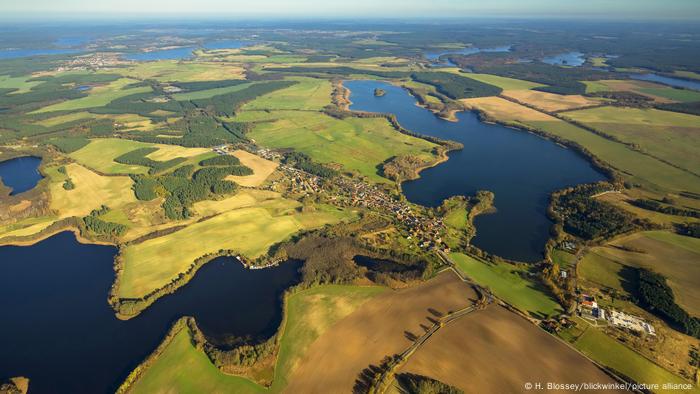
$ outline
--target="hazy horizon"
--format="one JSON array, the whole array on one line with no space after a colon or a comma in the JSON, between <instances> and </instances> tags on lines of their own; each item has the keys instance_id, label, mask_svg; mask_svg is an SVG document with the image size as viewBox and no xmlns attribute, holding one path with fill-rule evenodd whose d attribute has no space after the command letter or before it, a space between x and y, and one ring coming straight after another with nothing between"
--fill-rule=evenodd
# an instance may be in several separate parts
<instances>
[{"instance_id":1,"label":"hazy horizon","mask_svg":"<svg viewBox=\"0 0 700 394\"><path fill-rule=\"evenodd\" d=\"M528 19L537 18L615 20L689 20L700 18L700 2L693 0L670 0L662 3L655 0L620 0L613 2L605 0L590 0L586 2L564 2L560 0L493 0L486 6L481 1L461 0L435 0L431 1L409 0L386 0L382 2L371 0L357 0L353 3L316 0L300 0L294 1L272 0L245 1L201 0L195 3L185 0L155 0L147 2L132 0L89 2L78 0L53 1L49 0L29 0L22 2L0 3L0 20L36 20L40 21L94 19L112 20L117 19L223 19L350 19L354 18L391 19L415 19L438 18L450 19L471 18L517 18Z\"/></svg>"}]
</instances>

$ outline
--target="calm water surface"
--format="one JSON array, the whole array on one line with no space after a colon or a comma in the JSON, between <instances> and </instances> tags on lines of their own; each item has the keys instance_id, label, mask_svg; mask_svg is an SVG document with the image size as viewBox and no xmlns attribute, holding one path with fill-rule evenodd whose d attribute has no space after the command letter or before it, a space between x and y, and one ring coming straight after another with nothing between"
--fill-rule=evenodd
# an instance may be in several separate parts
<instances>
[{"instance_id":1,"label":"calm water surface","mask_svg":"<svg viewBox=\"0 0 700 394\"><path fill-rule=\"evenodd\" d=\"M12 189L10 195L18 194L30 190L44 177L39 173L38 168L41 162L41 157L26 156L11 159L6 161L0 162L0 182Z\"/></svg>"},{"instance_id":2,"label":"calm water surface","mask_svg":"<svg viewBox=\"0 0 700 394\"><path fill-rule=\"evenodd\" d=\"M431 207L439 206L445 198L457 195L472 195L478 190L489 190L495 193L497 213L478 216L475 221L477 233L472 243L489 252L511 259L530 262L540 260L552 223L545 215L551 192L566 187L605 179L583 157L568 149L532 134L498 125L482 123L474 112L458 113L458 123L442 120L429 111L416 105L416 100L403 89L384 82L374 81L346 81L344 85L351 90L352 110L394 113L402 126L415 132L463 143L465 149L451 152L447 162L421 172L421 178L403 183L402 188L409 201ZM386 90L386 95L377 98L373 92L376 87Z\"/></svg>"},{"instance_id":3,"label":"calm water surface","mask_svg":"<svg viewBox=\"0 0 700 394\"><path fill-rule=\"evenodd\" d=\"M634 79L647 81L659 83L674 87L679 87L683 88L696 90L700 91L700 81L696 81L670 77L653 74L633 74L629 76Z\"/></svg>"},{"instance_id":4,"label":"calm water surface","mask_svg":"<svg viewBox=\"0 0 700 394\"><path fill-rule=\"evenodd\" d=\"M460 49L452 49L444 51L434 52L429 52L425 53L425 57L429 60L435 62L439 62L441 56L452 54L453 55L463 55L465 56L483 52L509 52L511 49L511 44L506 46L501 46L489 48L468 47ZM443 61L445 62L438 63L442 65L453 66L457 66L456 64L448 60Z\"/></svg>"},{"instance_id":5,"label":"calm water surface","mask_svg":"<svg viewBox=\"0 0 700 394\"><path fill-rule=\"evenodd\" d=\"M130 371L158 346L172 323L181 316L194 316L199 326L210 339L216 342L230 335L254 338L265 338L273 334L281 321L280 296L286 288L297 282L300 263L291 261L271 269L247 270L234 258L218 258L204 265L190 282L173 294L161 298L139 316L127 321L118 320L107 302L107 295L114 278L112 265L117 249L113 247L78 244L72 233L64 232L30 247L0 246L0 310L4 311L0 331L0 379L15 376L30 377L30 393L112 393Z\"/></svg>"},{"instance_id":6,"label":"calm water surface","mask_svg":"<svg viewBox=\"0 0 700 394\"><path fill-rule=\"evenodd\" d=\"M197 47L183 47L181 48L177 48L161 50L156 50L148 52L128 53L124 55L124 58L134 61L145 61L168 60L178 60L188 58L192 56L192 53Z\"/></svg>"},{"instance_id":7,"label":"calm water surface","mask_svg":"<svg viewBox=\"0 0 700 394\"><path fill-rule=\"evenodd\" d=\"M543 62L551 65L566 66L571 66L576 67L580 66L584 64L586 60L582 52L571 52L563 53L548 57L546 57L542 60Z\"/></svg>"}]
</instances>

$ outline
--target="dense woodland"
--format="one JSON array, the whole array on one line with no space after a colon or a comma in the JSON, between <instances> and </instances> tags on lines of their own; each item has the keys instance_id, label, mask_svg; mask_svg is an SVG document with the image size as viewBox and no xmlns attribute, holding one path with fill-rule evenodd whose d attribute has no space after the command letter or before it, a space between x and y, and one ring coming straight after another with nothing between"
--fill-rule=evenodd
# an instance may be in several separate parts
<instances>
[{"instance_id":1,"label":"dense woodland","mask_svg":"<svg viewBox=\"0 0 700 394\"><path fill-rule=\"evenodd\" d=\"M666 282L666 278L659 274L645 269L639 269L639 287L638 291L640 304L647 310L660 316L668 321L673 326L678 327L682 332L700 339L700 319L696 317L691 316L677 304L672 290Z\"/></svg>"}]
</instances>

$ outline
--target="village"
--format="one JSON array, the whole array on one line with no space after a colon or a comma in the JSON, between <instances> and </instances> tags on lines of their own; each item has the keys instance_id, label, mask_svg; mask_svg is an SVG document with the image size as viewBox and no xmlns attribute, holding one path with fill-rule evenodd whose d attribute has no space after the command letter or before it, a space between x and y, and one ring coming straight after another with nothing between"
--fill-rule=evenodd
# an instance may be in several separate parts
<instances>
[{"instance_id":1,"label":"village","mask_svg":"<svg viewBox=\"0 0 700 394\"><path fill-rule=\"evenodd\" d=\"M407 202L396 199L378 187L367 182L346 177L335 177L330 181L288 165L280 164L279 169L289 181L287 193L304 196L323 194L325 199L334 205L343 206L360 207L391 215L409 234L405 237L409 240L415 240L419 247L428 250L439 250L449 254L449 248L443 242L442 235L445 231L445 226L441 218L433 218L417 213ZM266 159L278 162L284 157L278 152L268 149L254 149L254 153ZM227 151L218 146L215 150L218 154ZM269 187L273 188L278 184L274 181Z\"/></svg>"}]
</instances>

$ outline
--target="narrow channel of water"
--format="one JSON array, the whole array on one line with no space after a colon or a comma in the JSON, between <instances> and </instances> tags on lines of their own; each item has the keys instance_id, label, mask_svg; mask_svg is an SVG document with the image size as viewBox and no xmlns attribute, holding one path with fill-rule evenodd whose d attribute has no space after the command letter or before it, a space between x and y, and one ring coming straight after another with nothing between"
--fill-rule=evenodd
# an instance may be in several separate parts
<instances>
[{"instance_id":1,"label":"narrow channel of water","mask_svg":"<svg viewBox=\"0 0 700 394\"><path fill-rule=\"evenodd\" d=\"M72 233L63 232L31 247L0 246L0 309L4 315L0 327L0 379L15 376L30 377L30 393L112 393L130 371L158 346L172 323L181 316L194 316L199 326L207 336L216 341L231 335L252 338L267 338L275 332L281 321L281 294L298 280L300 262L290 261L269 269L247 270L234 258L218 258L204 265L190 282L173 294L163 297L140 315L128 321L118 320L107 302L107 295L114 278L113 259L118 249L108 246L78 244Z\"/></svg>"},{"instance_id":2,"label":"narrow channel of water","mask_svg":"<svg viewBox=\"0 0 700 394\"><path fill-rule=\"evenodd\" d=\"M459 122L450 122L439 118L429 111L416 105L416 99L403 89L383 81L345 81L345 85L351 92L351 109L371 112L394 113L403 127L418 133L460 142L465 145L463 150L450 152L448 162L422 171L419 179L402 183L403 192L411 202L433 207L440 205L444 199L456 195L472 195L478 190L489 190L495 193L497 213L478 216L475 221L477 234L472 243L482 249L506 258L529 262L540 260L552 223L545 215L551 192L566 187L605 179L585 158L566 148L532 134L494 124L480 122L476 113L463 111L457 115ZM385 89L386 95L379 97L374 95L374 88Z\"/></svg>"},{"instance_id":3,"label":"narrow channel of water","mask_svg":"<svg viewBox=\"0 0 700 394\"><path fill-rule=\"evenodd\" d=\"M675 87L690 89L700 91L700 81L696 81L659 75L650 73L651 74L632 74L629 76L633 79L654 82L670 86Z\"/></svg>"},{"instance_id":4,"label":"narrow channel of water","mask_svg":"<svg viewBox=\"0 0 700 394\"><path fill-rule=\"evenodd\" d=\"M6 186L12 189L9 195L15 195L33 189L43 177L38 170L38 168L41 162L41 158L32 156L23 156L0 162L0 181Z\"/></svg>"}]
</instances>

